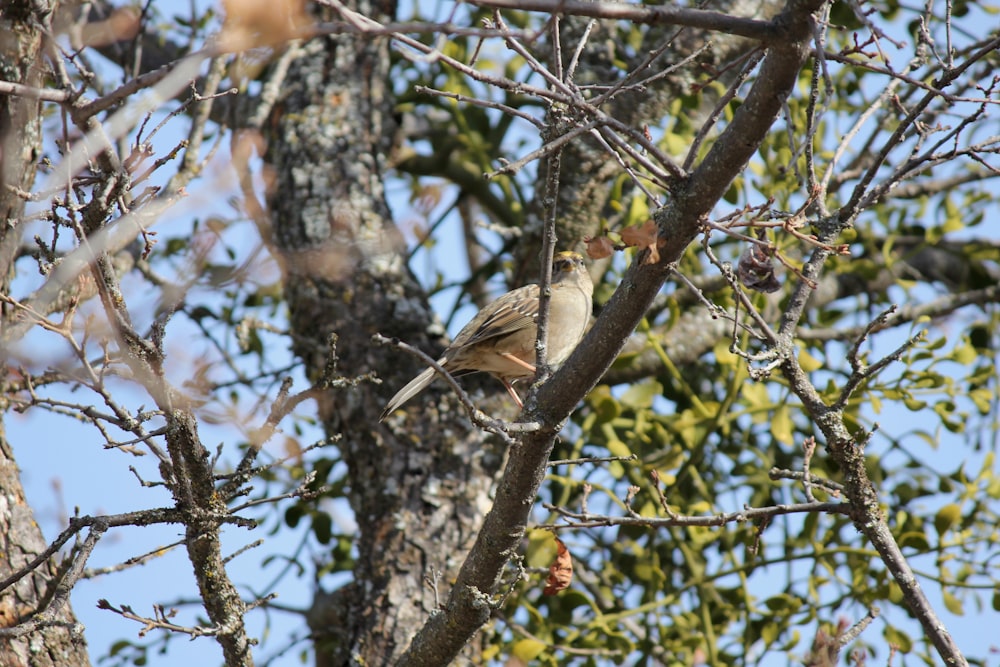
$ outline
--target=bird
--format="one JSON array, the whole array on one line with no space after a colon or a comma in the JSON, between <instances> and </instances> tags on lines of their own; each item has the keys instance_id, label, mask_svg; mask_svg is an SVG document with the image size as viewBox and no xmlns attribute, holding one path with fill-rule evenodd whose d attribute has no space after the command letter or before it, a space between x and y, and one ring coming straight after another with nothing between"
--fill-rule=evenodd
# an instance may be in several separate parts
<instances>
[{"instance_id":1,"label":"bird","mask_svg":"<svg viewBox=\"0 0 1000 667\"><path fill-rule=\"evenodd\" d=\"M516 381L535 376L536 342L540 292L538 284L529 284L506 293L480 310L470 322L465 325L438 360L439 365L454 376L486 371L502 383L519 407L524 405L512 386ZM566 360L582 338L588 325L592 308L593 284L580 254L570 251L556 253L553 262L548 327L547 362L556 367ZM388 401L379 421L384 421L389 415L432 383L436 374L435 368L427 368L402 388Z\"/></svg>"}]
</instances>

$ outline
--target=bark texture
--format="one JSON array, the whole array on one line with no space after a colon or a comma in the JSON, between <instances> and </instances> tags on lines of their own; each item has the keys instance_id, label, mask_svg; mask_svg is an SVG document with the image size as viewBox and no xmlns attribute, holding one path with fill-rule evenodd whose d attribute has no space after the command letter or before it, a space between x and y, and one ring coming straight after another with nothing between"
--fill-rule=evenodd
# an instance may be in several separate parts
<instances>
[{"instance_id":1,"label":"bark texture","mask_svg":"<svg viewBox=\"0 0 1000 667\"><path fill-rule=\"evenodd\" d=\"M20 194L31 190L41 149L40 103L26 97L0 95L0 274L0 290L8 294L21 235L18 228L25 209L25 200ZM0 421L0 580L5 579L32 561L47 545L25 497L16 462ZM43 74L39 65L45 20L54 8L51 2L20 3L4 1L0 6L0 80L38 87ZM6 667L84 666L89 664L85 640L67 603L53 613L49 619L53 624L25 636L0 639L0 663ZM0 593L0 627L10 627L41 612L55 593L61 574L58 562L50 560Z\"/></svg>"},{"instance_id":2,"label":"bark texture","mask_svg":"<svg viewBox=\"0 0 1000 667\"><path fill-rule=\"evenodd\" d=\"M0 188L0 282L5 294L13 272L13 264L20 238L16 229L24 210L25 200L14 188L23 193L29 192L34 181L38 158L41 149L40 102L22 96L0 95L0 182L4 187ZM38 63L42 44L41 16L37 16L15 2L1 2L0 7L0 80L36 87L43 76ZM48 3L37 3L44 6Z\"/></svg>"},{"instance_id":3,"label":"bark texture","mask_svg":"<svg viewBox=\"0 0 1000 667\"><path fill-rule=\"evenodd\" d=\"M48 546L34 518L34 513L25 498L17 467L3 429L0 423L0 580L4 580L30 563ZM24 636L0 639L0 665L7 667L82 667L90 664L82 625L78 624L69 605L65 604L48 618L53 624ZM33 617L47 606L53 596L63 573L58 562L51 559L0 593L0 628L11 627Z\"/></svg>"},{"instance_id":4,"label":"bark texture","mask_svg":"<svg viewBox=\"0 0 1000 667\"><path fill-rule=\"evenodd\" d=\"M388 41L339 36L310 40L288 72L281 99L271 117L268 156L276 178L270 201L274 240L285 269L285 287L298 353L317 380L329 369L330 337L336 335L336 376L351 377L375 371L385 384L364 383L346 390L330 389L320 401L320 415L329 434L336 437L349 470L351 502L359 525L358 556L352 584L334 593L318 593L309 622L316 636L318 665L390 664L437 607L474 537L488 504L488 492L501 456L454 411L459 403L437 387L380 426L379 413L394 390L420 370L420 364L393 348L375 347L370 339L375 332L405 340L427 350L441 349L443 329L436 324L420 287L411 275L384 196L383 179L392 133ZM351 8L379 20L390 20L395 7L363 2Z\"/></svg>"}]
</instances>

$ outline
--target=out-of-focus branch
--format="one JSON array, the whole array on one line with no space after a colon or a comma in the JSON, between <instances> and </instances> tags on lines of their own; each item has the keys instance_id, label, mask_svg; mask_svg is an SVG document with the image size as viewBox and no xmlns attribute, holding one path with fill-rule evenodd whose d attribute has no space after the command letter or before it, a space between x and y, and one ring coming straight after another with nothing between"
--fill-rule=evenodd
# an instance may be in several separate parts
<instances>
[{"instance_id":1,"label":"out-of-focus branch","mask_svg":"<svg viewBox=\"0 0 1000 667\"><path fill-rule=\"evenodd\" d=\"M716 12L665 5L655 6L602 2L585 2L581 0L473 0L471 4L482 7L523 11L536 11L557 14L580 16L602 19L627 21L639 24L664 24L706 29L766 42L780 34L772 22L738 17Z\"/></svg>"},{"instance_id":2,"label":"out-of-focus branch","mask_svg":"<svg viewBox=\"0 0 1000 667\"><path fill-rule=\"evenodd\" d=\"M769 507L748 507L737 511L705 516L678 516L663 517L617 516L602 515L585 512L576 512L548 504L543 506L568 521L564 524L546 525L546 529L553 530L615 526L642 526L652 528L707 526L721 526L729 523L762 520L768 520L778 516L799 513L825 513L850 515L851 509L848 503L841 502L808 502L802 503L777 505Z\"/></svg>"},{"instance_id":3,"label":"out-of-focus branch","mask_svg":"<svg viewBox=\"0 0 1000 667\"><path fill-rule=\"evenodd\" d=\"M1000 285L944 296L923 304L907 304L897 309L874 327L870 331L875 332L912 323L921 318L937 319L953 313L960 308L971 305L983 306L1000 302ZM856 339L871 328L867 325L859 325L852 327L811 329L807 328L800 329L796 337L810 341L837 340L847 341Z\"/></svg>"}]
</instances>

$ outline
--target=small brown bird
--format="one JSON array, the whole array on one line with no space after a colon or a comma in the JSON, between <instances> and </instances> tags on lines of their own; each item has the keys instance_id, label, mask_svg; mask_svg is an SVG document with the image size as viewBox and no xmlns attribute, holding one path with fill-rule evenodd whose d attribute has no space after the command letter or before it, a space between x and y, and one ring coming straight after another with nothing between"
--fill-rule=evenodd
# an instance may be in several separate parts
<instances>
[{"instance_id":1,"label":"small brown bird","mask_svg":"<svg viewBox=\"0 0 1000 667\"><path fill-rule=\"evenodd\" d=\"M518 380L535 377L535 345L539 304L539 285L531 284L511 291L484 307L460 332L438 360L438 364L454 376L476 372L487 372L500 380L518 405L524 407L512 384ZM582 255L564 250L554 257L552 276L547 349L547 362L555 367L565 361L581 339L586 329L592 309L593 284L585 268ZM437 372L429 367L397 392L387 404L380 421L431 384Z\"/></svg>"}]
</instances>

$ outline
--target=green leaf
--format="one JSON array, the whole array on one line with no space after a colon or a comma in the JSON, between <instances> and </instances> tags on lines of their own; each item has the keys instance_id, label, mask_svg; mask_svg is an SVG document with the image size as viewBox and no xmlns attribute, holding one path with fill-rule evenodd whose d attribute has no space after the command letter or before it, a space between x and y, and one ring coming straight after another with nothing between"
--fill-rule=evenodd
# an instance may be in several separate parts
<instances>
[{"instance_id":1,"label":"green leaf","mask_svg":"<svg viewBox=\"0 0 1000 667\"><path fill-rule=\"evenodd\" d=\"M302 507L298 505L292 505L285 511L285 523L291 528L295 528L304 513Z\"/></svg>"},{"instance_id":2,"label":"green leaf","mask_svg":"<svg viewBox=\"0 0 1000 667\"><path fill-rule=\"evenodd\" d=\"M613 440L609 440L606 446L612 456L625 457L631 456L632 452L628 445L620 440L615 439Z\"/></svg>"},{"instance_id":3,"label":"green leaf","mask_svg":"<svg viewBox=\"0 0 1000 667\"><path fill-rule=\"evenodd\" d=\"M947 338L942 337L931 341L930 341L925 344L924 349L928 351L934 351L943 348L947 343Z\"/></svg>"},{"instance_id":4,"label":"green leaf","mask_svg":"<svg viewBox=\"0 0 1000 667\"><path fill-rule=\"evenodd\" d=\"M929 549L930 545L926 535L922 532L916 531L910 531L901 535L898 539L900 547L911 547L918 551L925 551Z\"/></svg>"},{"instance_id":5,"label":"green leaf","mask_svg":"<svg viewBox=\"0 0 1000 667\"><path fill-rule=\"evenodd\" d=\"M964 608L962 602L954 595L946 590L942 590L942 594L943 602L946 608L953 614L960 616L964 616Z\"/></svg>"},{"instance_id":6,"label":"green leaf","mask_svg":"<svg viewBox=\"0 0 1000 667\"><path fill-rule=\"evenodd\" d=\"M958 524L961 519L961 509L959 505L954 503L950 503L942 507L937 513L934 520L935 527L940 536L942 535L954 526Z\"/></svg>"},{"instance_id":7,"label":"green leaf","mask_svg":"<svg viewBox=\"0 0 1000 667\"><path fill-rule=\"evenodd\" d=\"M809 373L814 372L823 367L823 362L813 356L806 350L802 349L799 353L798 358L799 364L805 372Z\"/></svg>"},{"instance_id":8,"label":"green leaf","mask_svg":"<svg viewBox=\"0 0 1000 667\"><path fill-rule=\"evenodd\" d=\"M628 213L626 219L626 226L639 225L644 223L649 219L650 215L649 209L645 197L632 197Z\"/></svg>"},{"instance_id":9,"label":"green leaf","mask_svg":"<svg viewBox=\"0 0 1000 667\"><path fill-rule=\"evenodd\" d=\"M994 479L994 468L996 455L995 452L988 452L984 458L980 471L977 477L978 480L990 479Z\"/></svg>"},{"instance_id":10,"label":"green leaf","mask_svg":"<svg viewBox=\"0 0 1000 667\"><path fill-rule=\"evenodd\" d=\"M760 635L765 644L769 646L775 642L780 634L780 628L775 622L766 622L761 629Z\"/></svg>"},{"instance_id":11,"label":"green leaf","mask_svg":"<svg viewBox=\"0 0 1000 667\"><path fill-rule=\"evenodd\" d=\"M318 511L312 514L312 530L318 541L322 544L328 544L332 535L332 521L330 515L325 512Z\"/></svg>"},{"instance_id":12,"label":"green leaf","mask_svg":"<svg viewBox=\"0 0 1000 667\"><path fill-rule=\"evenodd\" d=\"M992 408L992 403L994 398L994 394L992 390L983 388L973 390L968 393L968 397L972 400L980 414L985 415L989 414Z\"/></svg>"},{"instance_id":13,"label":"green leaf","mask_svg":"<svg viewBox=\"0 0 1000 667\"><path fill-rule=\"evenodd\" d=\"M123 650L132 646L131 642L127 640L116 640L111 646L109 650L109 656L115 656ZM1000 596L1000 593L996 594Z\"/></svg>"},{"instance_id":14,"label":"green leaf","mask_svg":"<svg viewBox=\"0 0 1000 667\"><path fill-rule=\"evenodd\" d=\"M771 432L775 439L784 444L790 445L794 443L793 434L793 424L787 405L781 405L775 410L771 425Z\"/></svg>"},{"instance_id":15,"label":"green leaf","mask_svg":"<svg viewBox=\"0 0 1000 667\"><path fill-rule=\"evenodd\" d=\"M537 658L546 648L546 644L538 640L525 638L516 642L512 648L511 654L525 664Z\"/></svg>"},{"instance_id":16,"label":"green leaf","mask_svg":"<svg viewBox=\"0 0 1000 667\"><path fill-rule=\"evenodd\" d=\"M965 227L965 212L958 207L953 201L951 197L946 197L944 202L943 211L945 215L945 220L941 229L942 235L951 232L957 231Z\"/></svg>"},{"instance_id":17,"label":"green leaf","mask_svg":"<svg viewBox=\"0 0 1000 667\"><path fill-rule=\"evenodd\" d=\"M888 585L888 592L887 596L888 600L894 604L900 604L903 599L902 592L898 585L895 581L890 581Z\"/></svg>"},{"instance_id":18,"label":"green leaf","mask_svg":"<svg viewBox=\"0 0 1000 667\"><path fill-rule=\"evenodd\" d=\"M794 611L798 611L802 606L802 600L796 596L785 594L780 594L769 598L764 602L769 610L778 614L785 615Z\"/></svg>"},{"instance_id":19,"label":"green leaf","mask_svg":"<svg viewBox=\"0 0 1000 667\"><path fill-rule=\"evenodd\" d=\"M597 423L606 423L618 417L621 412L621 407L619 403L610 393L610 388L606 385L600 385L593 390L587 398L596 416Z\"/></svg>"},{"instance_id":20,"label":"green leaf","mask_svg":"<svg viewBox=\"0 0 1000 667\"><path fill-rule=\"evenodd\" d=\"M772 403L765 384L757 382L747 382L740 389L740 396L750 409L759 409L769 407Z\"/></svg>"},{"instance_id":21,"label":"green leaf","mask_svg":"<svg viewBox=\"0 0 1000 667\"><path fill-rule=\"evenodd\" d=\"M956 362L963 365L971 365L979 356L976 350L969 344L961 344L956 347L950 356Z\"/></svg>"},{"instance_id":22,"label":"green leaf","mask_svg":"<svg viewBox=\"0 0 1000 667\"><path fill-rule=\"evenodd\" d=\"M884 636L889 643L897 647L900 652L905 653L911 652L913 644L912 639L903 631L891 626L887 626L884 632Z\"/></svg>"},{"instance_id":23,"label":"green leaf","mask_svg":"<svg viewBox=\"0 0 1000 667\"><path fill-rule=\"evenodd\" d=\"M654 399L663 394L663 386L658 382L654 380L650 380L631 385L622 395L620 400L623 405L638 410L647 409L651 407Z\"/></svg>"}]
</instances>

